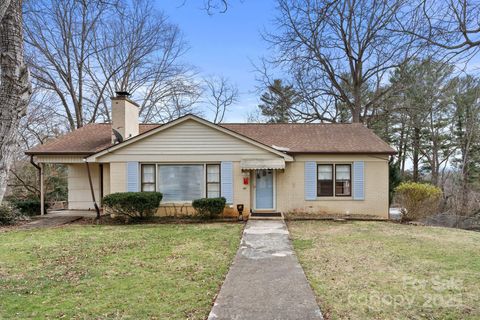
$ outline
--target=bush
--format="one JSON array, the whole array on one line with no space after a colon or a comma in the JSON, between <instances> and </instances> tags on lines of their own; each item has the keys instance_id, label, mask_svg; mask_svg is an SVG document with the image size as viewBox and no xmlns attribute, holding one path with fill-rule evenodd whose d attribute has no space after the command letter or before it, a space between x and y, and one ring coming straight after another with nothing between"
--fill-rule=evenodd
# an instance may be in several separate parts
<instances>
[{"instance_id":1,"label":"bush","mask_svg":"<svg viewBox=\"0 0 480 320\"><path fill-rule=\"evenodd\" d=\"M20 217L21 216L17 210L6 204L2 204L1 206L0 204L0 225L12 225L16 223L16 222Z\"/></svg>"},{"instance_id":2,"label":"bush","mask_svg":"<svg viewBox=\"0 0 480 320\"><path fill-rule=\"evenodd\" d=\"M221 214L224 209L226 204L226 200L223 196L219 198L205 198L197 199L192 202L192 205L196 212L198 216L204 219L212 219Z\"/></svg>"},{"instance_id":3,"label":"bush","mask_svg":"<svg viewBox=\"0 0 480 320\"><path fill-rule=\"evenodd\" d=\"M442 194L441 189L431 184L410 182L406 182L401 184L395 189L399 204L404 208L402 215L402 221L408 221L417 220L434 214L438 209L439 201Z\"/></svg>"},{"instance_id":4,"label":"bush","mask_svg":"<svg viewBox=\"0 0 480 320\"><path fill-rule=\"evenodd\" d=\"M115 193L108 195L103 198L103 203L111 212L124 218L128 221L131 220L145 220L153 217L159 206L162 199L162 194L158 192L123 192L121 193Z\"/></svg>"},{"instance_id":5,"label":"bush","mask_svg":"<svg viewBox=\"0 0 480 320\"><path fill-rule=\"evenodd\" d=\"M13 200L11 201L12 205L20 211L23 215L30 216L39 215L41 212L41 203L39 199L27 199L25 200ZM45 205L45 212L47 208L48 207L46 203Z\"/></svg>"}]
</instances>

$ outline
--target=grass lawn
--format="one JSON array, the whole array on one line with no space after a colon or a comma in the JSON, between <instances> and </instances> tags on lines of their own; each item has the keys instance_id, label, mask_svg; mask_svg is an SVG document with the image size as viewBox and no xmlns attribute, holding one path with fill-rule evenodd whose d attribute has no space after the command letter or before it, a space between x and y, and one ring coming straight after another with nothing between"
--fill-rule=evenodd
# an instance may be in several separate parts
<instances>
[{"instance_id":1,"label":"grass lawn","mask_svg":"<svg viewBox=\"0 0 480 320\"><path fill-rule=\"evenodd\" d=\"M213 300L220 287L239 244L242 224L190 224L111 226L74 226L26 231L13 231L0 233L0 319L50 319L54 318L77 319L203 319L208 315Z\"/></svg>"},{"instance_id":2,"label":"grass lawn","mask_svg":"<svg viewBox=\"0 0 480 320\"><path fill-rule=\"evenodd\" d=\"M297 255L316 294L319 304L327 319L480 319L480 233L453 229L413 226L379 222L354 222L296 221L288 224Z\"/></svg>"}]
</instances>

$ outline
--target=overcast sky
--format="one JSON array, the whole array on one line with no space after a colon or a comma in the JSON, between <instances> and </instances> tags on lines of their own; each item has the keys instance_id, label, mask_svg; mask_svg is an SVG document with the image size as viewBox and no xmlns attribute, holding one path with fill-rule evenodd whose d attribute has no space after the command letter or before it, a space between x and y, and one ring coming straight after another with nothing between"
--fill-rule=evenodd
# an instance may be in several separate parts
<instances>
[{"instance_id":1,"label":"overcast sky","mask_svg":"<svg viewBox=\"0 0 480 320\"><path fill-rule=\"evenodd\" d=\"M222 75L228 78L238 86L240 95L238 103L232 106L224 121L229 122L245 122L247 114L255 109L259 101L258 94L254 92L256 83L251 60L255 61L261 56L268 53L267 45L262 39L260 33L264 28L268 29L275 14L275 0L261 0L233 1L226 13L209 15L201 8L203 1L197 0L187 0L182 6L183 0L157 1L158 9L163 10L169 17L171 22L176 23L183 32L190 48L183 60L199 68L202 75Z\"/></svg>"}]
</instances>

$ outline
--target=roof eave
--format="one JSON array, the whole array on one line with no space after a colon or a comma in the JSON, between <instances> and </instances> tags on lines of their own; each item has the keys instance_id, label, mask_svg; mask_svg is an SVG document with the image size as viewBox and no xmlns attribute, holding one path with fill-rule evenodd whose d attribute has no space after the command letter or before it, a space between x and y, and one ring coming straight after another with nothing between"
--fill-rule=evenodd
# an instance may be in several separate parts
<instances>
[{"instance_id":1,"label":"roof eave","mask_svg":"<svg viewBox=\"0 0 480 320\"><path fill-rule=\"evenodd\" d=\"M53 152L43 151L25 151L24 154L27 155L69 155L88 156L89 156L95 153L93 152L71 151L65 151L61 152L57 151Z\"/></svg>"},{"instance_id":2,"label":"roof eave","mask_svg":"<svg viewBox=\"0 0 480 320\"><path fill-rule=\"evenodd\" d=\"M339 155L337 154L352 155L368 154L371 155L395 155L398 153L395 151L290 151L287 153L292 154L321 154L328 155L332 154Z\"/></svg>"}]
</instances>

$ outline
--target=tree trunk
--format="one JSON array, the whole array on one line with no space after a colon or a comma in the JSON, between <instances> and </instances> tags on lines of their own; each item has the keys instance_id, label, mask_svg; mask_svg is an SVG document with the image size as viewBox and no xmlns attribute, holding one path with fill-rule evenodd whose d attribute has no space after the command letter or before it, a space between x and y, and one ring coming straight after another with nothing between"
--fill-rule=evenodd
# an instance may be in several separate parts
<instances>
[{"instance_id":1,"label":"tree trunk","mask_svg":"<svg viewBox=\"0 0 480 320\"><path fill-rule=\"evenodd\" d=\"M354 98L354 102L352 108L352 123L360 123L361 121L361 111L362 109L361 92L357 85L354 85L353 92Z\"/></svg>"},{"instance_id":2,"label":"tree trunk","mask_svg":"<svg viewBox=\"0 0 480 320\"><path fill-rule=\"evenodd\" d=\"M6 190L8 175L13 159L14 152L17 145L17 134L20 118L25 115L26 109L31 93L28 70L24 62L22 12L22 0L11 0L0 23L0 130L0 204L3 199Z\"/></svg>"},{"instance_id":3,"label":"tree trunk","mask_svg":"<svg viewBox=\"0 0 480 320\"><path fill-rule=\"evenodd\" d=\"M413 166L413 177L412 177L414 182L418 182L419 178L419 159L420 139L420 129L418 128L414 128L413 141L413 154L412 158Z\"/></svg>"}]
</instances>

